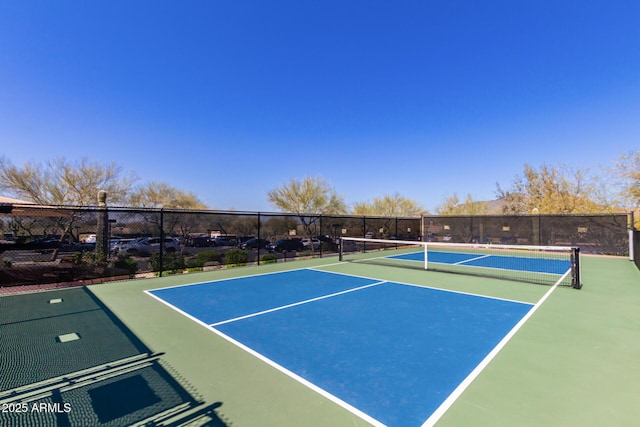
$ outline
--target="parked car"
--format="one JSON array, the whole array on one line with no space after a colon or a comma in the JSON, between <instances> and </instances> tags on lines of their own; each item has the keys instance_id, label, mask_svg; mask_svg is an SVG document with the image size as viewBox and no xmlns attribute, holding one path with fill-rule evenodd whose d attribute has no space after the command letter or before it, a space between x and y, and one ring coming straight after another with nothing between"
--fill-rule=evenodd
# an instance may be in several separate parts
<instances>
[{"instance_id":1,"label":"parked car","mask_svg":"<svg viewBox=\"0 0 640 427\"><path fill-rule=\"evenodd\" d=\"M240 245L241 250L242 249L265 249L270 242L269 241L265 239L251 238Z\"/></svg>"},{"instance_id":2,"label":"parked car","mask_svg":"<svg viewBox=\"0 0 640 427\"><path fill-rule=\"evenodd\" d=\"M134 240L135 239L119 239L117 240L111 240L110 243L110 249L111 253L116 254L120 251L123 246L126 245Z\"/></svg>"},{"instance_id":3,"label":"parked car","mask_svg":"<svg viewBox=\"0 0 640 427\"><path fill-rule=\"evenodd\" d=\"M222 236L211 239L211 246L236 246L238 241L237 238L232 237L228 236Z\"/></svg>"},{"instance_id":4,"label":"parked car","mask_svg":"<svg viewBox=\"0 0 640 427\"><path fill-rule=\"evenodd\" d=\"M62 243L59 249L63 252L80 252L93 251L96 246L96 242L90 243L84 242L72 242L68 243Z\"/></svg>"},{"instance_id":5,"label":"parked car","mask_svg":"<svg viewBox=\"0 0 640 427\"><path fill-rule=\"evenodd\" d=\"M245 242L255 237L251 236L239 236L237 239L237 246L240 247Z\"/></svg>"},{"instance_id":6,"label":"parked car","mask_svg":"<svg viewBox=\"0 0 640 427\"><path fill-rule=\"evenodd\" d=\"M304 246L301 239L280 239L275 242L268 245L267 248L270 252L297 251L304 249Z\"/></svg>"},{"instance_id":7,"label":"parked car","mask_svg":"<svg viewBox=\"0 0 640 427\"><path fill-rule=\"evenodd\" d=\"M44 238L37 238L30 241L26 243L26 248L31 250L50 249L60 248L62 244L61 243L59 238L42 237Z\"/></svg>"},{"instance_id":8,"label":"parked car","mask_svg":"<svg viewBox=\"0 0 640 427\"><path fill-rule=\"evenodd\" d=\"M144 238L139 238L121 246L119 250L127 253L131 255L148 255L155 252L159 252L161 240L159 237L146 237ZM164 252L171 253L178 251L180 247L178 240L170 237L164 237Z\"/></svg>"},{"instance_id":9,"label":"parked car","mask_svg":"<svg viewBox=\"0 0 640 427\"><path fill-rule=\"evenodd\" d=\"M319 239L315 238L310 239L306 238L307 239L302 239L302 244L303 244L305 248L310 249L312 244L313 246L313 250L317 250L320 249L321 242Z\"/></svg>"},{"instance_id":10,"label":"parked car","mask_svg":"<svg viewBox=\"0 0 640 427\"><path fill-rule=\"evenodd\" d=\"M206 236L192 236L194 237L189 237L187 240L187 245L191 247L209 247L211 244L210 238Z\"/></svg>"}]
</instances>

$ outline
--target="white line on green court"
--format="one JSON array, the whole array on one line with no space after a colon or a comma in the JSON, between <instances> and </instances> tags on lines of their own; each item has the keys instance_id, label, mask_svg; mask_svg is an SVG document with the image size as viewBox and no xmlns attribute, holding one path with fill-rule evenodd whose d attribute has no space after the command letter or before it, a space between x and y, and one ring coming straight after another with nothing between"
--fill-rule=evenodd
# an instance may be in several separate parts
<instances>
[{"instance_id":1,"label":"white line on green court","mask_svg":"<svg viewBox=\"0 0 640 427\"><path fill-rule=\"evenodd\" d=\"M531 317L537 310L549 297L571 271L572 270L568 270L540 299L531 309L509 332L459 385L432 414L423 424L422 427L432 427L446 412L467 388L506 345L518 331Z\"/></svg>"}]
</instances>

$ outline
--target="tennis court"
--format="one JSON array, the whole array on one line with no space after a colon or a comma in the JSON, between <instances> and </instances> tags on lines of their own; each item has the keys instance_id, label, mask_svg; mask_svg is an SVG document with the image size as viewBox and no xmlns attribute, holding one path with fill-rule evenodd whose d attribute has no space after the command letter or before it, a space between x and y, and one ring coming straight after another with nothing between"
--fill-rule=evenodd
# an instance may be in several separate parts
<instances>
[{"instance_id":1,"label":"tennis court","mask_svg":"<svg viewBox=\"0 0 640 427\"><path fill-rule=\"evenodd\" d=\"M537 285L492 278L388 266L404 260L387 259L383 264L339 261L334 259L300 261L91 287L94 292L153 349L165 351L167 360L187 378L209 403L220 402L219 412L233 425L446 425L580 425L595 420L624 424L638 414L630 396L640 387L625 378L639 369L634 365L619 373L622 362L633 355L639 345L626 341L637 333L637 323L629 322L615 340L609 336L612 326L637 317L631 305L640 301L633 286L639 275L626 259L590 258L583 262L585 287L579 291L566 286ZM596 391L590 384L610 385ZM618 339L628 343L616 346Z\"/></svg>"}]
</instances>

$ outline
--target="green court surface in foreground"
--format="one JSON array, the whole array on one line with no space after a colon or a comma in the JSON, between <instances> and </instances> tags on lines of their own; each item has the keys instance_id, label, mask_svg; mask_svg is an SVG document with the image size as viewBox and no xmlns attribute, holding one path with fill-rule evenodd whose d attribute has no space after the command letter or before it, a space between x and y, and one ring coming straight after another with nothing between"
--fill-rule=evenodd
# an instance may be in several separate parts
<instances>
[{"instance_id":1,"label":"green court surface in foreground","mask_svg":"<svg viewBox=\"0 0 640 427\"><path fill-rule=\"evenodd\" d=\"M637 401L640 391L640 274L634 264L623 258L582 256L583 290L559 286L437 422L437 426L611 426L634 426L640 419L640 406ZM294 262L90 286L91 290L153 351L165 352L164 358L202 395L207 404L223 403L216 411L231 426L359 426L366 422L193 321L145 294L143 290L298 268L316 267L323 270L371 277L535 303L551 288L546 286L451 274L350 263L338 263L335 257Z\"/></svg>"}]
</instances>

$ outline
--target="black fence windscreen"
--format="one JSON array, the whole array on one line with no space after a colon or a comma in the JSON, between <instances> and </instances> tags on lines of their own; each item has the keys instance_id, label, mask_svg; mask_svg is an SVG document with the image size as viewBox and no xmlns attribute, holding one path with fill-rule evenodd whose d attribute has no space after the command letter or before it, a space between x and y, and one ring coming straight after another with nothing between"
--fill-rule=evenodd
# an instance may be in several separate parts
<instances>
[{"instance_id":1,"label":"black fence windscreen","mask_svg":"<svg viewBox=\"0 0 640 427\"><path fill-rule=\"evenodd\" d=\"M458 243L505 244L556 246L578 246L582 253L629 256L629 214L608 214L606 215L523 215L517 216L497 215L475 216L423 216L423 233L426 241L446 241Z\"/></svg>"},{"instance_id":2,"label":"black fence windscreen","mask_svg":"<svg viewBox=\"0 0 640 427\"><path fill-rule=\"evenodd\" d=\"M0 287L54 283L90 283L132 277L147 277L223 268L227 266L284 262L301 258L337 256L339 237L355 237L382 239L545 245L579 246L583 253L629 255L628 215L524 216L461 216L389 217L334 215L300 215L289 213L272 213L198 210L43 206L10 204L0 206Z\"/></svg>"}]
</instances>

